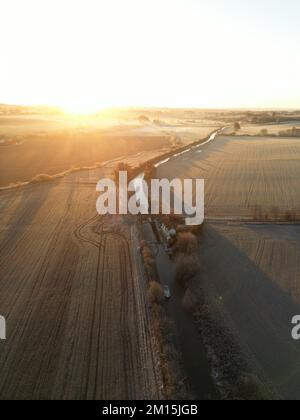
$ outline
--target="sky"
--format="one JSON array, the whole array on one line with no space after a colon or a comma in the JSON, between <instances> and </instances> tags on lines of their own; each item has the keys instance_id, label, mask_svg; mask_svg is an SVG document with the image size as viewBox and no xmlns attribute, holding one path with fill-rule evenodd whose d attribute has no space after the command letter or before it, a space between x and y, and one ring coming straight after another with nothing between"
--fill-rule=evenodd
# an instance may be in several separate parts
<instances>
[{"instance_id":1,"label":"sky","mask_svg":"<svg viewBox=\"0 0 300 420\"><path fill-rule=\"evenodd\" d=\"M298 0L0 0L0 103L57 105L73 111L89 112L112 106L151 107L227 108L300 108L300 4Z\"/></svg>"}]
</instances>

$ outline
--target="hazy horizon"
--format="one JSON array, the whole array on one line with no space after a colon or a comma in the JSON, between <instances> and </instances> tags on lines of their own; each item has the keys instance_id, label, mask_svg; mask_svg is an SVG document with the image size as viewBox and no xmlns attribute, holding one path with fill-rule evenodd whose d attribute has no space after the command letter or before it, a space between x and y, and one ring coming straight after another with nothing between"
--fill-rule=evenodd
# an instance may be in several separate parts
<instances>
[{"instance_id":1,"label":"hazy horizon","mask_svg":"<svg viewBox=\"0 0 300 420\"><path fill-rule=\"evenodd\" d=\"M218 112L227 111L243 111L256 112L254 111L268 112L272 111L276 112L285 111L300 111L300 107L256 107L225 107L221 108L211 107L187 107L165 106L142 106L144 105L136 106L131 105L127 106L126 105L122 106L112 106L104 108L100 108L95 107L95 110L89 114L110 110L135 110L139 111L146 110L150 111L153 110L169 110L178 111L182 110L201 111L214 111ZM63 106L56 104L43 104L39 103L33 104L0 102L0 106L32 108L55 108L59 109L63 111Z\"/></svg>"}]
</instances>

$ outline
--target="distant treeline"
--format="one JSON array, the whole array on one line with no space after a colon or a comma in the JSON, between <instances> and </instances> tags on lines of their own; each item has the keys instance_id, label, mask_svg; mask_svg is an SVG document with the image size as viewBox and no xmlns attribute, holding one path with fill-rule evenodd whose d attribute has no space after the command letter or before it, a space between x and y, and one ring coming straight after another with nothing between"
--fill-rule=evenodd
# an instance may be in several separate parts
<instances>
[{"instance_id":1,"label":"distant treeline","mask_svg":"<svg viewBox=\"0 0 300 420\"><path fill-rule=\"evenodd\" d=\"M252 112L247 113L247 122L251 123L260 124L278 124L296 121L300 121L300 111L296 111L292 112L268 112L250 113Z\"/></svg>"},{"instance_id":2,"label":"distant treeline","mask_svg":"<svg viewBox=\"0 0 300 420\"><path fill-rule=\"evenodd\" d=\"M294 127L291 129L283 130L279 132L279 136L282 137L300 137L300 128Z\"/></svg>"}]
</instances>

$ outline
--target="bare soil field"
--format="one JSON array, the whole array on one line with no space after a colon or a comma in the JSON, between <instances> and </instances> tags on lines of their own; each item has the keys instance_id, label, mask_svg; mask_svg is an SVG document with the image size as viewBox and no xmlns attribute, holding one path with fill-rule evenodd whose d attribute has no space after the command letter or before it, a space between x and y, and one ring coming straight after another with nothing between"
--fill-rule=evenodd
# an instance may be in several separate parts
<instances>
[{"instance_id":1,"label":"bare soil field","mask_svg":"<svg viewBox=\"0 0 300 420\"><path fill-rule=\"evenodd\" d=\"M35 136L25 141L21 144L0 145L0 187L4 187L12 183L28 181L40 174L55 175L63 172L72 168L76 168L89 167L116 158L133 155L139 152L159 151L172 148L168 137L163 135L145 136L135 136L124 138L112 136L105 136L100 133L93 133L85 134L79 133L77 134L52 134L50 137L42 138Z\"/></svg>"},{"instance_id":2,"label":"bare soil field","mask_svg":"<svg viewBox=\"0 0 300 420\"><path fill-rule=\"evenodd\" d=\"M161 380L152 343L152 330L146 302L142 266L137 251L137 236L134 225L117 219L104 219L96 215L96 180L108 174L105 169L72 174L60 180L0 193L0 308L7 321L7 341L0 341L0 399L158 399L162 396Z\"/></svg>"},{"instance_id":3,"label":"bare soil field","mask_svg":"<svg viewBox=\"0 0 300 420\"><path fill-rule=\"evenodd\" d=\"M182 156L172 159L166 164L158 168L158 177L201 178L205 179L205 205L207 218L254 218L258 208L263 216L272 217L272 213L279 213L283 218L287 211L300 218L300 192L298 186L298 180L300 176L300 142L296 139L289 139L240 137L219 137L210 144L191 151Z\"/></svg>"},{"instance_id":4,"label":"bare soil field","mask_svg":"<svg viewBox=\"0 0 300 420\"><path fill-rule=\"evenodd\" d=\"M20 182L28 182L37 175L44 174L51 176L62 173L73 168L80 168L91 167L116 158L126 157L139 153L158 152L162 154L167 151L204 138L218 126L218 122L201 119L189 120L189 116L182 113L168 114L158 111L141 115L141 111L134 111L108 116L106 114L86 117L76 117L57 115L8 115L0 114L0 188Z\"/></svg>"},{"instance_id":5,"label":"bare soil field","mask_svg":"<svg viewBox=\"0 0 300 420\"><path fill-rule=\"evenodd\" d=\"M253 370L263 383L272 390L275 398L292 399L300 399L299 387L300 383L299 361L300 353L299 342L294 341L291 336L291 319L300 312L300 227L293 225L282 226L278 225L267 225L207 224L201 239L199 257L201 261L202 269L200 278L194 281L192 291L196 296L200 286L209 297L212 312L221 313L226 325L229 326Z\"/></svg>"},{"instance_id":6,"label":"bare soil field","mask_svg":"<svg viewBox=\"0 0 300 420\"><path fill-rule=\"evenodd\" d=\"M158 168L158 177L204 178L206 182L205 204L206 208L206 225L200 237L199 257L201 270L190 286L194 301L202 302L204 292L206 308L194 306L195 319L207 311L232 334L246 362L241 364L246 369L250 365L251 371L265 387L266 393L274 398L300 399L299 388L300 383L299 366L300 346L291 336L291 319L300 312L300 230L298 224L284 219L287 210L299 220L300 212L300 197L298 183L300 172L300 143L298 139L284 138L229 137L219 136L212 142L171 160ZM204 341L208 343L216 379L221 381L223 368L231 379L246 372L227 372L234 356L222 343L220 336L214 338L214 329L207 329L204 333ZM222 364L218 363L216 355L222 355ZM218 334L223 330L218 326ZM228 356L227 363L224 350ZM259 223L253 223L256 218Z\"/></svg>"}]
</instances>

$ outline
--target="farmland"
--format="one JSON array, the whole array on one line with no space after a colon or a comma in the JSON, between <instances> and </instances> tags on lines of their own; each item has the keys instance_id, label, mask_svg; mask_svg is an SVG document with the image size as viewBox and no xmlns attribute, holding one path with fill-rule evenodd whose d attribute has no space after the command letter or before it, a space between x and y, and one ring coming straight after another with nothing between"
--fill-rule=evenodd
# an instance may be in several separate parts
<instances>
[{"instance_id":1,"label":"farmland","mask_svg":"<svg viewBox=\"0 0 300 420\"><path fill-rule=\"evenodd\" d=\"M298 364L300 353L299 343L291 339L291 320L300 310L299 288L300 266L300 226L286 225L227 225L210 223L206 228L201 239L201 252L199 256L203 269L201 276L201 286L205 290L211 305L211 311L221 315L234 334L244 354L249 365L257 375L272 391L275 398L299 399L299 390L300 378ZM192 287L196 295L199 287L199 282L195 281Z\"/></svg>"},{"instance_id":2,"label":"farmland","mask_svg":"<svg viewBox=\"0 0 300 420\"><path fill-rule=\"evenodd\" d=\"M136 167L149 160L193 141L199 141L218 126L218 122L194 121L187 124L188 115L162 111L141 111L121 113L116 116L97 116L79 119L53 114L29 113L9 108L0 117L0 187L13 186L0 192L0 309L7 322L7 341L0 341L0 398L20 399L161 399L165 394L147 301L143 266L138 252L139 238L135 222L129 219L101 217L96 215L96 186L99 179L113 176L116 165L121 162ZM23 184L34 178L36 183Z\"/></svg>"},{"instance_id":3,"label":"farmland","mask_svg":"<svg viewBox=\"0 0 300 420\"><path fill-rule=\"evenodd\" d=\"M299 216L300 202L300 192L297 186L300 173L299 159L300 155L300 142L296 139L237 137L218 137L216 141L203 148L173 159L167 164L161 167L158 172L159 176L172 178L175 172L179 178L203 178L206 182L205 206L206 206L206 218L244 218L248 219L255 218L258 209L264 217L271 218L274 211L283 217L287 211Z\"/></svg>"},{"instance_id":4,"label":"farmland","mask_svg":"<svg viewBox=\"0 0 300 420\"><path fill-rule=\"evenodd\" d=\"M198 304L203 306L203 293L205 297L206 311L233 336L245 360L244 371L234 373L230 365L235 356L223 348L221 331L216 339L213 330L205 325L201 319L202 307L197 305L193 308L196 323L200 322L200 331L209 346L212 366L217 373L220 383L230 380L237 375L236 380L250 370L264 387L269 398L299 399L300 374L298 369L299 345L291 337L291 319L300 312L299 290L300 286L300 233L297 221L300 215L300 195L297 185L300 174L300 143L298 139L285 138L237 137L220 136L213 142L172 160L158 168L158 176L171 178L175 173L182 178L204 178L206 182L205 204L206 210L206 224L201 235L198 256L202 272L190 282L189 288ZM227 359L224 355L225 350L228 354Z\"/></svg>"},{"instance_id":5,"label":"farmland","mask_svg":"<svg viewBox=\"0 0 300 420\"><path fill-rule=\"evenodd\" d=\"M96 196L95 185L97 177L106 175L100 170L97 174L91 171L75 174L54 182L1 193L0 228L1 248L0 267L0 308L7 321L7 341L0 341L0 364L1 368L0 393L2 399L105 399L160 398L160 374L156 370L156 361L145 297L142 268L137 255L137 236L134 225L97 217L95 209Z\"/></svg>"},{"instance_id":6,"label":"farmland","mask_svg":"<svg viewBox=\"0 0 300 420\"><path fill-rule=\"evenodd\" d=\"M249 371L262 382L270 395L281 398L297 398L300 378L295 366L300 355L297 343L291 340L291 317L300 312L299 291L299 239L300 195L298 185L300 174L300 143L298 138L255 137L242 131L230 137L232 122L244 116L229 111L223 113L186 110L137 110L120 112L117 116L95 116L77 121L56 115L0 115L0 187L14 187L0 190L0 312L6 319L7 341L0 341L0 398L5 399L161 399L167 396L146 289L145 271L139 250L141 237L135 218L101 217L96 214L96 185L100 178L112 177L119 162L135 167L166 154L172 157L157 169L158 178L204 178L206 223L201 235L198 256L202 272L188 285L194 301L202 302L205 295L205 307L218 320L219 328L230 332L246 361ZM202 363L208 377L211 369L220 378L233 375L222 358L222 367L217 358L224 350L220 341L199 327L200 302L193 310L195 325L185 327L186 343L198 341L187 334L199 331L202 341L210 345L209 362L202 347ZM182 154L175 151L204 138L218 128L230 125L226 132L209 143L191 148ZM184 306L174 298L175 321L190 323L191 319L183 314ZM160 282L172 285L172 280L160 266ZM197 371L199 354L195 354L194 381L198 381L202 373ZM194 387L201 390L201 395L207 395L200 380ZM173 265L166 254L167 266ZM37 182L17 185L33 179Z\"/></svg>"},{"instance_id":7,"label":"farmland","mask_svg":"<svg viewBox=\"0 0 300 420\"><path fill-rule=\"evenodd\" d=\"M0 188L13 184L29 181L37 175L44 174L51 176L63 173L70 170L76 170L100 166L105 162L118 158L126 158L139 153L149 159L151 153L160 154L206 137L210 133L220 124L218 120L206 121L202 114L195 120L189 120L189 114L163 111L145 111L141 110L106 113L88 117L75 117L58 114L50 115L38 114L21 114L22 109L17 108L18 114L16 110L0 114Z\"/></svg>"}]
</instances>

